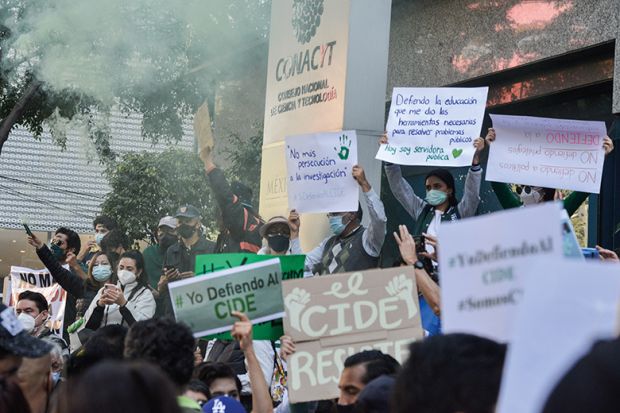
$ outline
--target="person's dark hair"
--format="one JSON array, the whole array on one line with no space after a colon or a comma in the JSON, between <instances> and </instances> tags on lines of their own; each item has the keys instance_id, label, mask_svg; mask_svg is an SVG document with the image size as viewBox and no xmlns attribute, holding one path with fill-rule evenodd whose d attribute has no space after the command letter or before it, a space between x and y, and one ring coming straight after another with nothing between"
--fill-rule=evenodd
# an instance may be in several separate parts
<instances>
[{"instance_id":1,"label":"person's dark hair","mask_svg":"<svg viewBox=\"0 0 620 413\"><path fill-rule=\"evenodd\" d=\"M201 381L197 379L191 379L189 383L187 384L186 389L197 393L202 393L207 399L211 398L209 396L209 388Z\"/></svg>"},{"instance_id":2,"label":"person's dark hair","mask_svg":"<svg viewBox=\"0 0 620 413\"><path fill-rule=\"evenodd\" d=\"M148 363L125 363L117 361L106 361L92 368L79 377L70 379L60 394L59 407L58 411L65 413L79 413L93 411L99 411L109 413L182 413L177 401L175 388L160 370Z\"/></svg>"},{"instance_id":3,"label":"person's dark hair","mask_svg":"<svg viewBox=\"0 0 620 413\"><path fill-rule=\"evenodd\" d=\"M362 203L358 203L358 209L356 213L356 218L361 222L363 218L363 210L361 204Z\"/></svg>"},{"instance_id":4,"label":"person's dark hair","mask_svg":"<svg viewBox=\"0 0 620 413\"><path fill-rule=\"evenodd\" d=\"M129 359L149 361L159 366L178 387L183 387L190 381L194 366L194 357L195 341L191 331L186 325L178 323L168 317L158 319L152 319L136 322L129 330L125 343L125 358Z\"/></svg>"},{"instance_id":5,"label":"person's dark hair","mask_svg":"<svg viewBox=\"0 0 620 413\"><path fill-rule=\"evenodd\" d=\"M82 373L99 362L107 360L122 360L124 353L124 344L128 329L121 325L115 324L102 327L96 330L83 345L81 349L72 354L67 365L67 374L69 377L78 375Z\"/></svg>"},{"instance_id":6,"label":"person's dark hair","mask_svg":"<svg viewBox=\"0 0 620 413\"><path fill-rule=\"evenodd\" d=\"M385 354L378 350L366 350L354 354L346 358L344 362L344 367L347 368L353 367L360 364L365 364L373 361L380 360L384 358Z\"/></svg>"},{"instance_id":7,"label":"person's dark hair","mask_svg":"<svg viewBox=\"0 0 620 413\"><path fill-rule=\"evenodd\" d=\"M587 354L577 361L559 381L549 395L542 411L544 413L576 413L588 412L605 413L618 412L620 404L620 394L617 389L620 384L620 339L615 339L596 342Z\"/></svg>"},{"instance_id":8,"label":"person's dark hair","mask_svg":"<svg viewBox=\"0 0 620 413\"><path fill-rule=\"evenodd\" d=\"M240 200L243 203L251 205L252 203L253 192L251 188L244 184L238 181L233 181L230 186L231 186L231 190Z\"/></svg>"},{"instance_id":9,"label":"person's dark hair","mask_svg":"<svg viewBox=\"0 0 620 413\"><path fill-rule=\"evenodd\" d=\"M16 382L4 376L0 376L0 412L21 413L31 413L30 407L19 386Z\"/></svg>"},{"instance_id":10,"label":"person's dark hair","mask_svg":"<svg viewBox=\"0 0 620 413\"><path fill-rule=\"evenodd\" d=\"M105 235L101 241L101 250L107 255L108 252L116 250L119 246L126 250L129 249L129 241L125 233L118 229L114 229Z\"/></svg>"},{"instance_id":11,"label":"person's dark hair","mask_svg":"<svg viewBox=\"0 0 620 413\"><path fill-rule=\"evenodd\" d=\"M93 227L95 230L97 225L101 225L105 227L108 231L111 231L118 228L118 225L116 221L112 218L104 215L100 215L95 218L93 222Z\"/></svg>"},{"instance_id":12,"label":"person's dark hair","mask_svg":"<svg viewBox=\"0 0 620 413\"><path fill-rule=\"evenodd\" d=\"M55 232L55 234L63 234L67 236L67 250L73 249L75 254L79 253L81 246L81 241L79 235L74 231L68 228L64 227L59 227Z\"/></svg>"},{"instance_id":13,"label":"person's dark hair","mask_svg":"<svg viewBox=\"0 0 620 413\"><path fill-rule=\"evenodd\" d=\"M22 300L28 300L33 301L36 305L39 312L49 311L49 304L46 298L40 293L34 291L26 290L18 295L18 302Z\"/></svg>"},{"instance_id":14,"label":"person's dark hair","mask_svg":"<svg viewBox=\"0 0 620 413\"><path fill-rule=\"evenodd\" d=\"M543 187L541 190L542 199L540 200L543 202L554 201L555 199L556 189Z\"/></svg>"},{"instance_id":15,"label":"person's dark hair","mask_svg":"<svg viewBox=\"0 0 620 413\"><path fill-rule=\"evenodd\" d=\"M451 206L455 206L459 203L456 197L455 180L452 174L446 169L442 168L438 168L431 171L427 174L425 178L425 183L429 177L433 176L438 178L446 184L448 188L452 189L452 193L448 197L450 207Z\"/></svg>"},{"instance_id":16,"label":"person's dark hair","mask_svg":"<svg viewBox=\"0 0 620 413\"><path fill-rule=\"evenodd\" d=\"M239 393L241 395L242 385L238 377L230 366L224 363L218 362L204 362L195 367L193 375L193 378L201 381L208 389L207 398L210 399L211 395L209 390L213 382L218 379L226 378L234 380Z\"/></svg>"},{"instance_id":17,"label":"person's dark hair","mask_svg":"<svg viewBox=\"0 0 620 413\"><path fill-rule=\"evenodd\" d=\"M399 373L393 395L393 413L453 413L459 411L475 413L493 413L497 400L506 350L506 346L491 340L467 334L450 334L429 337L422 341L414 342L410 347L410 356Z\"/></svg>"},{"instance_id":18,"label":"person's dark hair","mask_svg":"<svg viewBox=\"0 0 620 413\"><path fill-rule=\"evenodd\" d=\"M383 375L395 375L400 369L400 365L396 359L391 356L387 354L383 354L381 358L376 360L371 361L366 364L366 372L362 378L362 383L367 384L373 380Z\"/></svg>"}]
</instances>

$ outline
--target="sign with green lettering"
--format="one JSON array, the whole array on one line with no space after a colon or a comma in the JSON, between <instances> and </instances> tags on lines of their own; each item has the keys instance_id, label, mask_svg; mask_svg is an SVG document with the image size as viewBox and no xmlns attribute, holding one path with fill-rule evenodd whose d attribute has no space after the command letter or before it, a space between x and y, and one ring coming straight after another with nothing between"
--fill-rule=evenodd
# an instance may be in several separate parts
<instances>
[{"instance_id":1,"label":"sign with green lettering","mask_svg":"<svg viewBox=\"0 0 620 413\"><path fill-rule=\"evenodd\" d=\"M305 255L290 255L282 256L260 255L244 253L230 253L228 254L212 254L198 255L196 258L196 272L202 275L206 274L209 275L215 272L276 258L280 260L282 280L302 278L304 273ZM255 324L253 330L253 338L257 340L266 340L277 341L283 334L283 327L281 318L269 321ZM229 330L222 333L203 336L204 339L213 339L232 340Z\"/></svg>"},{"instance_id":2,"label":"sign with green lettering","mask_svg":"<svg viewBox=\"0 0 620 413\"><path fill-rule=\"evenodd\" d=\"M195 277L170 283L169 288L172 305L176 320L185 323L189 326L196 337L202 337L206 335L230 331L232 325L237 319L230 314L234 311L245 312L253 322L263 322L282 318L284 311L281 289L281 267L278 259L270 259L265 261L220 271L209 276Z\"/></svg>"}]
</instances>

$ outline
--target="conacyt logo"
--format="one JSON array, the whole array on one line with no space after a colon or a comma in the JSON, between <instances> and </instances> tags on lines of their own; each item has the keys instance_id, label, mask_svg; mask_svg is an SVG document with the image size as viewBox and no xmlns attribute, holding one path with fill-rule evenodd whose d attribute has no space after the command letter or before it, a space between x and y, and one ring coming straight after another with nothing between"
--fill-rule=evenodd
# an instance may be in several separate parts
<instances>
[{"instance_id":1,"label":"conacyt logo","mask_svg":"<svg viewBox=\"0 0 620 413\"><path fill-rule=\"evenodd\" d=\"M324 10L323 0L293 0L293 16L291 21L297 40L302 44L308 43L316 33L317 30L321 22L321 16Z\"/></svg>"}]
</instances>

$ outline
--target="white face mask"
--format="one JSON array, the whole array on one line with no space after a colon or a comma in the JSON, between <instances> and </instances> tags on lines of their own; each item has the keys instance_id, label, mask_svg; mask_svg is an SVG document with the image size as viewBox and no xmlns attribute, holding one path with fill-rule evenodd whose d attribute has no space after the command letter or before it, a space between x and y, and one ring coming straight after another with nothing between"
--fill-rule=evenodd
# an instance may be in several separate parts
<instances>
[{"instance_id":1,"label":"white face mask","mask_svg":"<svg viewBox=\"0 0 620 413\"><path fill-rule=\"evenodd\" d=\"M132 272L127 270L122 270L117 273L117 275L119 280L122 285L126 285L136 281L136 277L135 273Z\"/></svg>"},{"instance_id":2,"label":"white face mask","mask_svg":"<svg viewBox=\"0 0 620 413\"><path fill-rule=\"evenodd\" d=\"M35 318L23 312L16 318L19 320L23 327L25 331L29 334L33 332L36 324Z\"/></svg>"}]
</instances>

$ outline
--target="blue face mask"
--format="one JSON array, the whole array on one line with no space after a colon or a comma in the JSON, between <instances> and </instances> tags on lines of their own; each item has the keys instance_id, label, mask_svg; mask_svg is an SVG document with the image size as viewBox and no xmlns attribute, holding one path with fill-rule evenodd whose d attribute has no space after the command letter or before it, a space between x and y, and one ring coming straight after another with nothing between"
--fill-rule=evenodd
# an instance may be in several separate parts
<instances>
[{"instance_id":1,"label":"blue face mask","mask_svg":"<svg viewBox=\"0 0 620 413\"><path fill-rule=\"evenodd\" d=\"M93 268L92 273L94 279L99 282L103 282L109 279L111 275L111 266L109 265L98 265Z\"/></svg>"},{"instance_id":2,"label":"blue face mask","mask_svg":"<svg viewBox=\"0 0 620 413\"><path fill-rule=\"evenodd\" d=\"M65 255L65 251L57 245L55 243L51 243L50 246L49 246L54 257L59 261L63 259Z\"/></svg>"},{"instance_id":3,"label":"blue face mask","mask_svg":"<svg viewBox=\"0 0 620 413\"><path fill-rule=\"evenodd\" d=\"M97 245L100 245L102 240L105 236L106 234L101 233L97 233L94 238Z\"/></svg>"},{"instance_id":4,"label":"blue face mask","mask_svg":"<svg viewBox=\"0 0 620 413\"><path fill-rule=\"evenodd\" d=\"M61 373L62 372L52 372L52 379L54 387L60 380L61 374Z\"/></svg>"},{"instance_id":5,"label":"blue face mask","mask_svg":"<svg viewBox=\"0 0 620 413\"><path fill-rule=\"evenodd\" d=\"M442 191L433 189L434 190L427 191L425 201L429 204L433 206L437 206L443 204L448 198L448 194Z\"/></svg>"},{"instance_id":6,"label":"blue face mask","mask_svg":"<svg viewBox=\"0 0 620 413\"><path fill-rule=\"evenodd\" d=\"M343 216L338 215L336 216L332 216L328 217L329 221L330 228L333 234L337 236L339 236L343 232L346 227L346 224L343 224L342 219L343 221Z\"/></svg>"}]
</instances>

